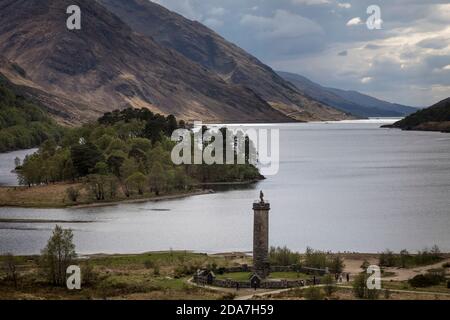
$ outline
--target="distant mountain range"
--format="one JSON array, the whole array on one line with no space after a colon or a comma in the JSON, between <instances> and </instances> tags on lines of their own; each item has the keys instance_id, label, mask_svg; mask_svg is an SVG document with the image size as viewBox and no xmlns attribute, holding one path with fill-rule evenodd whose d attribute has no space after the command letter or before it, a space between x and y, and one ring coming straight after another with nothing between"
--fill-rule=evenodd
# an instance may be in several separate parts
<instances>
[{"instance_id":1,"label":"distant mountain range","mask_svg":"<svg viewBox=\"0 0 450 320\"><path fill-rule=\"evenodd\" d=\"M311 82L303 86L295 78L285 79L260 61L198 22L191 21L152 2L143 0L0 0L0 73L14 83L21 86L27 95L34 98L61 122L72 124L82 123L96 118L105 112L128 107L147 108L162 114L173 114L181 119L217 122L275 122L325 120L338 120L370 116L395 116L407 113L408 107L394 105L365 96L360 97L350 92L345 95L333 89L327 89ZM74 4L79 5L82 11L82 30L69 31L66 27L67 7Z\"/></svg>"},{"instance_id":2,"label":"distant mountain range","mask_svg":"<svg viewBox=\"0 0 450 320\"><path fill-rule=\"evenodd\" d=\"M428 108L419 111L394 124L395 125L386 126L384 127L399 128L405 130L437 131L450 132L450 98L448 98L443 100Z\"/></svg>"},{"instance_id":3,"label":"distant mountain range","mask_svg":"<svg viewBox=\"0 0 450 320\"><path fill-rule=\"evenodd\" d=\"M333 107L360 117L399 117L408 115L417 111L417 108L396 104L380 100L370 96L354 91L347 91L339 89L325 87L313 82L305 77L297 74L279 71L278 74L288 81L295 85L298 89L316 100Z\"/></svg>"}]
</instances>

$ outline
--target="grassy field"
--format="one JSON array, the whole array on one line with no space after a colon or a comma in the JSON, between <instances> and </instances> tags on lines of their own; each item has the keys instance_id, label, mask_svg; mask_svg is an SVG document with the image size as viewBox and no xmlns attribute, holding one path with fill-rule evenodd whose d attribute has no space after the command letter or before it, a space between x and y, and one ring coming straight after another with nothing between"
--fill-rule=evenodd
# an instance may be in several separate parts
<instances>
[{"instance_id":1,"label":"grassy field","mask_svg":"<svg viewBox=\"0 0 450 320\"><path fill-rule=\"evenodd\" d=\"M252 290L240 290L202 287L196 286L188 281L198 268L206 268L210 269L236 266L240 264L252 265L251 257L243 254L225 254L211 255L181 251L168 251L139 254L117 255L99 255L81 256L74 264L80 265L82 272L82 290L69 291L64 287L55 287L49 284L42 276L39 269L39 256L27 256L15 257L19 276L17 286L10 280L6 280L6 273L2 267L6 261L5 257L0 256L0 300L5 299L186 299L190 300L203 299L231 299L237 296L247 296L252 297L256 293ZM412 288L407 280L395 280L383 278L379 299L411 300L418 299L450 299L450 290L443 281L440 285L425 288ZM267 299L310 299L307 289L300 288L284 292L272 293L259 289L257 293L268 293ZM355 298L351 289L352 283L345 282L331 296L327 297L323 287L317 286L316 289L320 291L320 299L346 300ZM357 255L347 254L345 262L347 266L345 271L352 273L351 281L356 274L361 272L360 266L363 260ZM275 272L270 275L270 279L306 279L308 275L292 272ZM239 272L217 275L218 279L248 280L251 274L247 272ZM414 275L434 266L430 265L422 270L402 269L394 269L397 278L403 274ZM449 268L447 268L447 281L449 278ZM405 292L395 292L400 289ZM446 263L449 258L446 254Z\"/></svg>"},{"instance_id":2,"label":"grassy field","mask_svg":"<svg viewBox=\"0 0 450 320\"><path fill-rule=\"evenodd\" d=\"M209 193L209 191L198 190L194 190L190 192L182 193L175 193L165 194L158 197L153 193L140 196L126 197L119 187L116 199L104 201L97 201L85 190L81 184L74 184L58 183L48 185L29 187L0 187L0 206L7 207L40 208L60 208L78 206L102 206L110 204L125 202L133 202L157 200L161 200L192 195ZM76 202L71 201L67 196L66 190L71 187L81 190L79 198Z\"/></svg>"},{"instance_id":3,"label":"grassy field","mask_svg":"<svg viewBox=\"0 0 450 320\"><path fill-rule=\"evenodd\" d=\"M415 293L407 292L395 292L387 290L381 290L378 297L379 300L450 300L450 296L429 294L425 294L420 292ZM309 289L303 289L299 288L284 292L275 294L271 294L267 296L261 297L265 299L282 300L308 300L309 296L307 290ZM319 290L321 299L330 300L355 300L353 292L351 288L336 288L336 291L330 296L326 296L325 292L322 287L317 287L316 290Z\"/></svg>"},{"instance_id":4,"label":"grassy field","mask_svg":"<svg viewBox=\"0 0 450 320\"><path fill-rule=\"evenodd\" d=\"M274 272L269 275L269 279L279 279L292 280L311 279L312 277L311 275L303 274L304 273L290 272Z\"/></svg>"},{"instance_id":5,"label":"grassy field","mask_svg":"<svg viewBox=\"0 0 450 320\"><path fill-rule=\"evenodd\" d=\"M302 273L292 272L274 272L269 275L269 279L275 279L280 280L278 279L287 280L292 280L309 279L312 277ZM229 279L237 281L248 281L253 273L247 272L237 272L235 273L225 273L221 275L219 274L216 275L217 278L222 280Z\"/></svg>"},{"instance_id":6,"label":"grassy field","mask_svg":"<svg viewBox=\"0 0 450 320\"><path fill-rule=\"evenodd\" d=\"M18 257L18 268L20 275L17 289L13 283L4 279L5 274L0 271L0 299L163 299L167 300L174 299L220 299L233 298L232 294L225 292L219 292L187 284L187 281L198 268L216 265L220 267L228 267L234 265L236 261L218 256L210 256L203 254L173 251L174 252L158 252L136 255L116 255L108 256L98 255L82 258L77 262L83 272L88 264L92 270L88 277L94 279L84 283L81 290L70 291L63 287L54 287L47 283L39 273L38 264L38 257ZM0 264L5 258L0 256Z\"/></svg>"}]
</instances>

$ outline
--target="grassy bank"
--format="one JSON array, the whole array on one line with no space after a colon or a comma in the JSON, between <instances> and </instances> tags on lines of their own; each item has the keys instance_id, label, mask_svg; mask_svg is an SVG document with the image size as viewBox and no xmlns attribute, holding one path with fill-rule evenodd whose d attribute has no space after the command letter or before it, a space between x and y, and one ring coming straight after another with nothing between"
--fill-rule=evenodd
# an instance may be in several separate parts
<instances>
[{"instance_id":1,"label":"grassy bank","mask_svg":"<svg viewBox=\"0 0 450 320\"><path fill-rule=\"evenodd\" d=\"M165 252L153 252L140 254L114 255L99 254L80 257L75 263L82 268L82 289L70 291L64 287L54 287L44 280L39 269L39 256L25 256L15 257L18 275L17 288L12 281L5 278L6 272L0 268L0 299L144 299L186 299L190 300L205 299L232 299L236 297L246 297L250 299L316 299L349 300L355 299L352 289L353 281L362 270L358 267L369 257L377 259L377 255L345 254L345 272L351 272L351 281L340 284L330 296L326 296L324 286L317 286L312 291L307 288L300 288L287 291L283 290L240 290L197 286L189 281L195 271L200 268L216 268L236 266L240 264L252 265L251 258L244 254L224 254L210 255L185 251L169 251ZM379 299L401 300L436 299L450 299L450 291L444 282L430 287L414 288L407 282L408 278L435 266L431 265L420 269L398 268L390 269L399 280L383 278ZM270 279L295 279L308 277L294 272L271 273ZM220 278L231 278L237 280L248 280L249 273L235 273L231 274L216 275ZM0 266L8 259L0 255ZM448 254L445 254L446 264L450 259Z\"/></svg>"},{"instance_id":2,"label":"grassy bank","mask_svg":"<svg viewBox=\"0 0 450 320\"><path fill-rule=\"evenodd\" d=\"M31 187L0 187L0 206L7 207L40 208L46 208L89 207L115 205L121 203L128 203L148 201L157 201L211 193L211 190L206 190L196 189L184 192L174 192L157 196L153 193L147 193L141 196L136 196L126 197L123 192L119 190L114 200L100 201L95 200L85 189L83 189L81 184L73 184L60 183ZM76 202L72 201L68 198L67 190L72 187L80 190L80 195Z\"/></svg>"},{"instance_id":3,"label":"grassy bank","mask_svg":"<svg viewBox=\"0 0 450 320\"><path fill-rule=\"evenodd\" d=\"M0 299L151 299L217 299L234 298L227 292L218 292L188 284L187 281L197 268L214 265L226 267L231 266L235 263L233 259L226 259L221 256L211 256L183 251L171 251L169 252L156 252L134 255L96 255L84 257L77 262L81 269L84 276L89 278L89 282L82 280L82 289L70 291L63 287L54 287L45 282L40 275L38 269L38 257L34 256L22 257L17 257L19 271L20 275L17 287L3 279L5 275L0 270ZM89 274L83 273L89 265ZM0 264L6 258L0 256Z\"/></svg>"}]
</instances>

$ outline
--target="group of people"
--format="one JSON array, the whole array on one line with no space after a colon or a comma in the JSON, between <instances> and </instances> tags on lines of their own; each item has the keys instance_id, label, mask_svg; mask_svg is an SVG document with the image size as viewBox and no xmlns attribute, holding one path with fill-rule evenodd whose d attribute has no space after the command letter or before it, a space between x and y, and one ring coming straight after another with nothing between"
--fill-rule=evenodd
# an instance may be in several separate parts
<instances>
[{"instance_id":1,"label":"group of people","mask_svg":"<svg viewBox=\"0 0 450 320\"><path fill-rule=\"evenodd\" d=\"M348 273L342 273L340 274L335 274L335 278L336 282L342 283L344 278L344 276L345 274L346 282L350 282L350 274Z\"/></svg>"}]
</instances>

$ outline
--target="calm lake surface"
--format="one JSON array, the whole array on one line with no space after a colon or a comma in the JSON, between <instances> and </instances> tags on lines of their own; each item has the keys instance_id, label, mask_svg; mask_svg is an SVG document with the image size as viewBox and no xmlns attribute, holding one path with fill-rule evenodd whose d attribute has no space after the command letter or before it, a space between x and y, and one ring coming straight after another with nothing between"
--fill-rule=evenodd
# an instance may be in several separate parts
<instances>
[{"instance_id":1,"label":"calm lake surface","mask_svg":"<svg viewBox=\"0 0 450 320\"><path fill-rule=\"evenodd\" d=\"M173 249L192 250L204 252L252 251L252 202L258 198L261 188L271 203L270 222L270 244L303 251L308 246L318 249L340 251L378 252L388 248L395 250L407 249L412 251L436 244L446 251L450 251L450 135L426 132L403 132L398 130L380 129L380 121L354 121L356 122L294 124L271 126L280 128L281 154L279 174L244 190L234 190L170 201L120 205L104 208L47 210L31 209L0 208L0 219L29 219L64 220L63 226L74 229L77 251L83 253L130 253ZM0 222L0 252L12 252L16 254L36 254L44 247L55 223L18 223ZM6 164L2 155L0 162L2 167Z\"/></svg>"}]
</instances>

